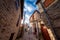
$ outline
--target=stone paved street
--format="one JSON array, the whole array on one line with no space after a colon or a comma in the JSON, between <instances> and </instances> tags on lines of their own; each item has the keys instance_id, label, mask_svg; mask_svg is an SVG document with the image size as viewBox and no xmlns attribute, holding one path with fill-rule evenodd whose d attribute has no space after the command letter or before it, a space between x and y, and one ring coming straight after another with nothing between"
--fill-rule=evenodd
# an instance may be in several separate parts
<instances>
[{"instance_id":1,"label":"stone paved street","mask_svg":"<svg viewBox=\"0 0 60 40\"><path fill-rule=\"evenodd\" d=\"M25 32L22 38L18 39L21 40L38 40L35 35L31 32Z\"/></svg>"}]
</instances>

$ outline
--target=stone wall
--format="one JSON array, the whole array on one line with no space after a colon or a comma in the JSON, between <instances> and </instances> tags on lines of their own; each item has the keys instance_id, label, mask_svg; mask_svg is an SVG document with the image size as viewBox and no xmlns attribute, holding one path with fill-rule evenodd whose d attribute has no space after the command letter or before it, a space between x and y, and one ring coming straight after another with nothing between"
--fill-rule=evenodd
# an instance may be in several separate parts
<instances>
[{"instance_id":1,"label":"stone wall","mask_svg":"<svg viewBox=\"0 0 60 40\"><path fill-rule=\"evenodd\" d=\"M58 0L58 2L53 5L49 8L48 8L47 12L51 22L52 26L53 29L55 34L57 35L55 36L59 39L57 40L60 40L60 0ZM47 24L49 25L48 21L46 19L45 14L41 14L42 16L42 17L46 23Z\"/></svg>"},{"instance_id":2,"label":"stone wall","mask_svg":"<svg viewBox=\"0 0 60 40\"><path fill-rule=\"evenodd\" d=\"M60 40L60 0L50 8L48 9L48 13L51 19L53 26L55 33L58 39Z\"/></svg>"},{"instance_id":3,"label":"stone wall","mask_svg":"<svg viewBox=\"0 0 60 40\"><path fill-rule=\"evenodd\" d=\"M18 18L19 18L20 11L20 7L19 6L17 10L16 8L15 1L17 0L0 0L0 40L9 40L13 39L11 40L15 40L17 35L19 26L16 26ZM12 35L12 36L11 37L11 35ZM10 38L11 38L11 39L10 39Z\"/></svg>"}]
</instances>

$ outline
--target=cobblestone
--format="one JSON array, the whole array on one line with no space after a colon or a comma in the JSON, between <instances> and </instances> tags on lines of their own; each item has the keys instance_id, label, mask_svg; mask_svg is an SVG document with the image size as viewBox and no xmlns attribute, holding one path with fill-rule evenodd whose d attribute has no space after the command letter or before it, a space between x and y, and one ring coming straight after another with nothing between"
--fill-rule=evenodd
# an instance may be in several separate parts
<instances>
[{"instance_id":1,"label":"cobblestone","mask_svg":"<svg viewBox=\"0 0 60 40\"><path fill-rule=\"evenodd\" d=\"M34 34L29 32L30 33L26 32L25 32L23 37L17 40L38 40L35 36Z\"/></svg>"}]
</instances>

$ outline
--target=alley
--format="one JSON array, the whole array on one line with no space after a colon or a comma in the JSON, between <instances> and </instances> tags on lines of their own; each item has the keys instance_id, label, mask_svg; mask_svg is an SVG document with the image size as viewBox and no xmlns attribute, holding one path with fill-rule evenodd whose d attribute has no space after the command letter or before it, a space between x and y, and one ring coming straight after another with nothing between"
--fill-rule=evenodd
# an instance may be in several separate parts
<instances>
[{"instance_id":1,"label":"alley","mask_svg":"<svg viewBox=\"0 0 60 40\"><path fill-rule=\"evenodd\" d=\"M37 36L35 35L30 31L26 32L24 32L24 34L22 38L16 40L39 40L35 37Z\"/></svg>"},{"instance_id":2,"label":"alley","mask_svg":"<svg viewBox=\"0 0 60 40\"><path fill-rule=\"evenodd\" d=\"M60 40L60 0L0 0L0 40Z\"/></svg>"}]
</instances>

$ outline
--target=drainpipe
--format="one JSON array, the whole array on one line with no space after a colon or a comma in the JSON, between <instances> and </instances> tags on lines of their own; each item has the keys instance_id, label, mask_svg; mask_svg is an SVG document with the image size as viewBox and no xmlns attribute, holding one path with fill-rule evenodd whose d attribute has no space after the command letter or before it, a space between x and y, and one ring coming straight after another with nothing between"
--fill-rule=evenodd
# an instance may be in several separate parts
<instances>
[{"instance_id":1,"label":"drainpipe","mask_svg":"<svg viewBox=\"0 0 60 40\"><path fill-rule=\"evenodd\" d=\"M21 4L21 19L23 19L23 14L24 4L24 0L20 0ZM23 37L24 31L24 23L22 26L22 30L21 34Z\"/></svg>"}]
</instances>

